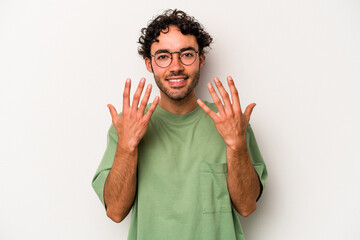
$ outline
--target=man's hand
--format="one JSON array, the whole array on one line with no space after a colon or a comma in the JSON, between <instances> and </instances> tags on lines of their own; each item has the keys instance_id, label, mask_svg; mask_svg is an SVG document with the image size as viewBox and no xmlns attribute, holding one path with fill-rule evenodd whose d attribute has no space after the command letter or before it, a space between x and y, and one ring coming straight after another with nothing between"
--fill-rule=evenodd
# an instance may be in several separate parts
<instances>
[{"instance_id":1,"label":"man's hand","mask_svg":"<svg viewBox=\"0 0 360 240\"><path fill-rule=\"evenodd\" d=\"M255 103L248 105L244 113L242 113L238 93L233 81L230 75L227 79L231 94L232 104L228 94L217 77L214 81L224 103L224 106L211 84L210 82L208 86L210 93L219 111L216 113L209 109L199 98L198 103L207 114L212 118L219 133L224 140L227 146L226 152L227 156L228 173L227 176L227 184L230 196L233 203L238 212L243 216L249 216L256 208L256 199L258 198L260 191L260 183L257 174L252 165L245 138L245 135L252 111L255 105Z\"/></svg>"},{"instance_id":2,"label":"man's hand","mask_svg":"<svg viewBox=\"0 0 360 240\"><path fill-rule=\"evenodd\" d=\"M125 146L130 148L128 149L135 149L145 134L149 124L151 116L153 113L159 101L158 95L154 100L147 113L145 114L144 112L150 96L152 86L150 83L147 87L144 95L142 99L139 107L138 107L145 83L145 78L141 78L140 82L134 95L133 102L130 106L130 96L131 80L129 79L126 80L125 87L123 95L123 110L121 116L119 116L115 108L110 103L108 106L112 119L113 124L118 134L119 138L120 145Z\"/></svg>"},{"instance_id":3,"label":"man's hand","mask_svg":"<svg viewBox=\"0 0 360 240\"><path fill-rule=\"evenodd\" d=\"M137 177L137 163L138 153L137 148L140 141L146 133L150 120L152 114L157 106L159 100L157 96L146 114L144 112L150 96L152 85L148 85L139 107L138 107L145 83L145 79L142 78L134 95L133 102L130 106L130 96L131 80L127 78L123 95L123 110L120 117L116 110L112 105L108 105L112 119L113 124L119 137L113 165L106 180L104 188L104 200L107 207L107 216L116 222L122 221L128 214L133 204L136 195Z\"/></svg>"},{"instance_id":4,"label":"man's hand","mask_svg":"<svg viewBox=\"0 0 360 240\"><path fill-rule=\"evenodd\" d=\"M232 104L228 94L224 88L222 84L218 78L214 78L214 81L224 103L224 106L222 103L211 83L207 85L212 98L218 109L218 113L214 112L209 108L199 99L197 101L201 108L212 118L219 133L222 137L228 147L235 151L238 151L245 146L246 146L245 135L252 111L256 104L254 103L248 105L244 113L242 113L238 92L234 84L233 79L229 76L227 79L231 94Z\"/></svg>"}]
</instances>

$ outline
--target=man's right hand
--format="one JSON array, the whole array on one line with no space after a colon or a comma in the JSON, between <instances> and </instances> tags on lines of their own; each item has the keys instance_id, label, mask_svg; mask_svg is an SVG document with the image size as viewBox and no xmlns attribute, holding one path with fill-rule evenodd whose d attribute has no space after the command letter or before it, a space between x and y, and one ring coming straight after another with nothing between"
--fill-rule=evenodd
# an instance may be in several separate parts
<instances>
[{"instance_id":1,"label":"man's right hand","mask_svg":"<svg viewBox=\"0 0 360 240\"><path fill-rule=\"evenodd\" d=\"M145 78L141 78L140 82L134 95L133 102L130 106L130 96L131 80L129 79L126 80L125 87L123 95L123 109L120 117L114 106L108 103L108 107L112 118L112 122L116 130L119 137L119 144L124 147L128 147L128 149L132 150L136 149L140 141L146 133L151 117L159 101L159 97L157 95L155 98L147 113L145 115L145 109L149 99L152 88L152 84L148 84L143 97L139 106L140 99L145 85Z\"/></svg>"},{"instance_id":2,"label":"man's right hand","mask_svg":"<svg viewBox=\"0 0 360 240\"><path fill-rule=\"evenodd\" d=\"M145 109L150 96L152 86L149 84L140 103L140 100L146 80L142 78L134 95L133 102L130 106L130 91L131 83L130 78L126 80L123 98L123 110L120 117L116 110L112 105L108 105L112 119L113 124L119 137L113 165L106 180L104 188L104 200L107 207L107 216L116 222L120 222L127 216L130 211L136 195L137 175L137 157L138 155L137 148L140 141L146 133L151 117L159 101L159 97L156 97L146 114Z\"/></svg>"}]
</instances>

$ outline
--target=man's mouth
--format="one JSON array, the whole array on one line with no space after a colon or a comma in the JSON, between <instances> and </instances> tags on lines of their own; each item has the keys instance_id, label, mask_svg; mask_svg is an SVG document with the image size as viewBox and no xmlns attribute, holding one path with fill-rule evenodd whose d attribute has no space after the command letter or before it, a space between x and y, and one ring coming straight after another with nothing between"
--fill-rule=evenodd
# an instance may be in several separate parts
<instances>
[{"instance_id":1,"label":"man's mouth","mask_svg":"<svg viewBox=\"0 0 360 240\"><path fill-rule=\"evenodd\" d=\"M169 86L177 87L181 87L185 85L186 85L186 81L188 78L188 76L173 76L166 78L166 81L171 85Z\"/></svg>"},{"instance_id":2,"label":"man's mouth","mask_svg":"<svg viewBox=\"0 0 360 240\"><path fill-rule=\"evenodd\" d=\"M183 79L170 79L167 81L175 83L177 82L180 82L185 80L185 78L181 78Z\"/></svg>"}]
</instances>

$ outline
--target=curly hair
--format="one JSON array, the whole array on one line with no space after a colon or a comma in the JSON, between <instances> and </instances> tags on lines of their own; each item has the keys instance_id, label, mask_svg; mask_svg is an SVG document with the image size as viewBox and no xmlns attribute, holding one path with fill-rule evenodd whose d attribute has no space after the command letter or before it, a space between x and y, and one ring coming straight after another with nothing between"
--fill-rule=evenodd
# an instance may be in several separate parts
<instances>
[{"instance_id":1,"label":"curly hair","mask_svg":"<svg viewBox=\"0 0 360 240\"><path fill-rule=\"evenodd\" d=\"M179 28L182 34L187 35L193 35L196 37L199 48L200 54L203 54L206 47L209 47L213 39L204 29L204 28L195 18L188 15L184 12L180 10L174 9L168 9L148 23L147 28L141 28L141 35L138 42L141 46L139 47L138 52L143 58L150 58L150 52L152 43L159 42L157 38L161 32L166 33L170 25L175 26Z\"/></svg>"}]
</instances>

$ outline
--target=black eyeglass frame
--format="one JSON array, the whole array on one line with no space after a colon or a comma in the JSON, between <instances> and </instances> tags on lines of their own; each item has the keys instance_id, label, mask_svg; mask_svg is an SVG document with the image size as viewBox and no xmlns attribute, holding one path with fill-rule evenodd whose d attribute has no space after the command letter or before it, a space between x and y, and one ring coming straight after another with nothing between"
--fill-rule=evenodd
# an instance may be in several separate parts
<instances>
[{"instance_id":1,"label":"black eyeglass frame","mask_svg":"<svg viewBox=\"0 0 360 240\"><path fill-rule=\"evenodd\" d=\"M154 57L154 61L158 67L162 68L166 68L171 65L173 59L173 55L174 53L178 53L179 55L179 57L178 57L181 63L186 66L190 66L191 65L196 61L197 57L197 56L200 51L196 51L194 48L190 47L191 48L182 49L179 51L170 52L166 51L162 51L158 52L153 55L150 54L151 57ZM167 66L163 67L158 64L155 58L156 55L162 53L169 53L171 56L171 60L169 64ZM194 60L191 64L184 64L180 56L180 54L184 52L189 50L193 50L195 53L196 54Z\"/></svg>"}]
</instances>

